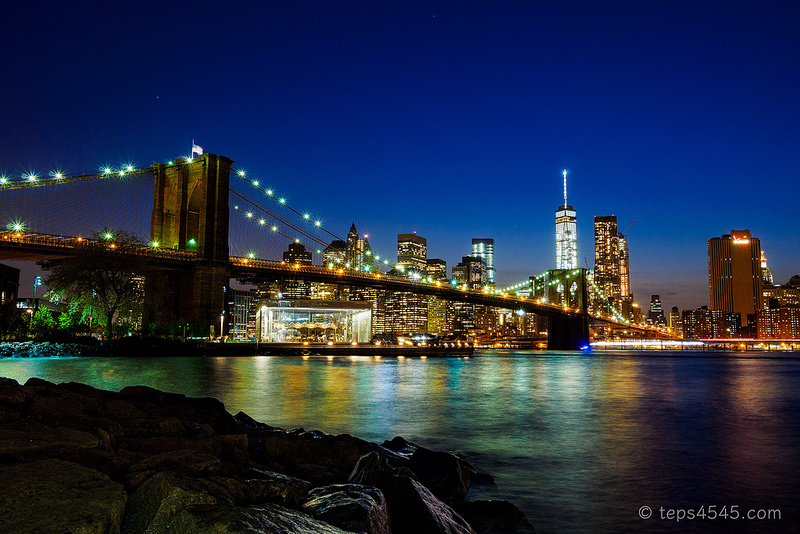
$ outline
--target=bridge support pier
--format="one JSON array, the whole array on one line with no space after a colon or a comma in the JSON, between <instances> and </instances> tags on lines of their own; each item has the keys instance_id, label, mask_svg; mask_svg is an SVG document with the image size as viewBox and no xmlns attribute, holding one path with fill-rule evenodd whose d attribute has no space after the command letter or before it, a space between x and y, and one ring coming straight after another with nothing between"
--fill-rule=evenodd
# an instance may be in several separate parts
<instances>
[{"instance_id":1,"label":"bridge support pier","mask_svg":"<svg viewBox=\"0 0 800 534\"><path fill-rule=\"evenodd\" d=\"M588 345L590 340L589 331L588 315L583 314L573 317L549 317L548 340L548 350L581 350L582 347Z\"/></svg>"},{"instance_id":2,"label":"bridge support pier","mask_svg":"<svg viewBox=\"0 0 800 534\"><path fill-rule=\"evenodd\" d=\"M193 263L188 271L163 271L146 273L145 282L146 310L144 320L145 325L156 323L166 324L179 323L189 323L203 329L194 333L206 336L209 331L209 326L215 326L215 333L220 323L220 316L225 307L223 288L228 285L231 274L230 264L224 262L204 261L200 260ZM230 318L225 318L226 324Z\"/></svg>"}]
</instances>

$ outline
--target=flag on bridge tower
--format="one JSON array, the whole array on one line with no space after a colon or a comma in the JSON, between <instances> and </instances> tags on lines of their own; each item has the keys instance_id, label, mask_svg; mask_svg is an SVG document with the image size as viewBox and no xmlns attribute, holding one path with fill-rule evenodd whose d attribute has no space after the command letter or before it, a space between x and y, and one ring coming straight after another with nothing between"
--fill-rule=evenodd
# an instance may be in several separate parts
<instances>
[{"instance_id":1,"label":"flag on bridge tower","mask_svg":"<svg viewBox=\"0 0 800 534\"><path fill-rule=\"evenodd\" d=\"M192 155L193 157L196 153L199 157L199 155L203 155L203 150L201 146L196 145L193 140L192 145Z\"/></svg>"}]
</instances>

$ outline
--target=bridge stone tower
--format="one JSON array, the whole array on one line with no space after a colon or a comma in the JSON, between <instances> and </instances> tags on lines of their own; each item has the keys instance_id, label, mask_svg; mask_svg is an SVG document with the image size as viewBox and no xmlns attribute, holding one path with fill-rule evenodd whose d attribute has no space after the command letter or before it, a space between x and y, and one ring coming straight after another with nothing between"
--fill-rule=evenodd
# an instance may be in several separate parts
<instances>
[{"instance_id":1,"label":"bridge stone tower","mask_svg":"<svg viewBox=\"0 0 800 534\"><path fill-rule=\"evenodd\" d=\"M232 160L223 156L212 154L204 154L191 161L179 160L170 165L154 164L155 187L151 225L151 241L159 243L162 248L197 252L197 258L189 271L164 271L148 278L146 292L154 296L153 311L150 318L164 322L191 321L205 328L220 323L220 315L224 307L224 287L228 285L231 271L229 257L228 237L229 227L229 183Z\"/></svg>"},{"instance_id":2,"label":"bridge stone tower","mask_svg":"<svg viewBox=\"0 0 800 534\"><path fill-rule=\"evenodd\" d=\"M588 314L588 304L587 269L581 268L574 269L559 269L546 271L542 276L532 280L534 287L535 296L551 303L581 311L576 315L566 315L562 316L554 315L549 317L548 338L548 350L580 350L590 342L590 336Z\"/></svg>"}]
</instances>

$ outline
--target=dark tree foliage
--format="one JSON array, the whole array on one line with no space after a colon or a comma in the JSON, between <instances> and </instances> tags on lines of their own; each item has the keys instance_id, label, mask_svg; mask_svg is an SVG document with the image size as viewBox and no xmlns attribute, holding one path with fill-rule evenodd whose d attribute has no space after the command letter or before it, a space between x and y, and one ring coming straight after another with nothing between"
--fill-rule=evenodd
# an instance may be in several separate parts
<instances>
[{"instance_id":1,"label":"dark tree foliage","mask_svg":"<svg viewBox=\"0 0 800 534\"><path fill-rule=\"evenodd\" d=\"M28 322L27 313L25 316L17 309L14 301L8 301L0 305L0 339L15 339L23 337L27 335L28 327Z\"/></svg>"},{"instance_id":2,"label":"dark tree foliage","mask_svg":"<svg viewBox=\"0 0 800 534\"><path fill-rule=\"evenodd\" d=\"M68 302L82 309L85 316L99 316L105 324L105 339L112 339L114 320L132 322L141 314L144 292L143 286L145 269L143 257L134 253L143 244L135 235L122 230L112 231L106 229L93 235L93 240L89 240L71 257L51 263L51 273L46 282L50 287L51 298Z\"/></svg>"}]
</instances>

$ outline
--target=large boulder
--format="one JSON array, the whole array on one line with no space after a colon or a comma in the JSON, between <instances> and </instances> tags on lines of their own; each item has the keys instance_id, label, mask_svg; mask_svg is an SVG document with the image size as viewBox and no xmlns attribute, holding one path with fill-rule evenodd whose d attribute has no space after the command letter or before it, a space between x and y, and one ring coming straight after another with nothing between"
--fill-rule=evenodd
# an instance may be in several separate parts
<instances>
[{"instance_id":1,"label":"large boulder","mask_svg":"<svg viewBox=\"0 0 800 534\"><path fill-rule=\"evenodd\" d=\"M458 514L454 510L438 499L424 486L411 478L394 475L387 482L385 492L391 523L392 533L397 534L476 534L470 525Z\"/></svg>"},{"instance_id":2,"label":"large boulder","mask_svg":"<svg viewBox=\"0 0 800 534\"><path fill-rule=\"evenodd\" d=\"M389 476L393 475L393 470L384 456L375 451L372 451L360 457L348 480L349 483L366 485L380 488L384 485Z\"/></svg>"},{"instance_id":3,"label":"large boulder","mask_svg":"<svg viewBox=\"0 0 800 534\"><path fill-rule=\"evenodd\" d=\"M114 482L106 475L76 464L56 459L48 459L21 464L0 466L0 532L17 533L58 534L69 532L92 534L108 533L119 534L126 502L126 495L121 485Z\"/></svg>"},{"instance_id":4,"label":"large boulder","mask_svg":"<svg viewBox=\"0 0 800 534\"><path fill-rule=\"evenodd\" d=\"M4 378L0 378L0 407L5 407L17 412L21 412L26 411L29 406L37 399L37 396L31 389L21 385L15 379Z\"/></svg>"},{"instance_id":5,"label":"large boulder","mask_svg":"<svg viewBox=\"0 0 800 534\"><path fill-rule=\"evenodd\" d=\"M309 493L309 499L302 507L304 511L321 520L349 531L361 531L371 534L391 534L390 522L384 497L380 490L373 487L356 484L342 484L316 488Z\"/></svg>"},{"instance_id":6,"label":"large boulder","mask_svg":"<svg viewBox=\"0 0 800 534\"><path fill-rule=\"evenodd\" d=\"M182 449L155 454L129 467L131 472L144 471L172 471L191 476L213 475L219 472L221 468L221 462L215 456L195 451Z\"/></svg>"},{"instance_id":7,"label":"large boulder","mask_svg":"<svg viewBox=\"0 0 800 534\"><path fill-rule=\"evenodd\" d=\"M280 466L288 473L319 484L344 483L362 455L377 449L377 445L346 434L335 436L319 433L309 433L298 434L282 433L267 437L263 442L263 448L260 452L261 457L255 459L262 464Z\"/></svg>"},{"instance_id":8,"label":"large boulder","mask_svg":"<svg viewBox=\"0 0 800 534\"><path fill-rule=\"evenodd\" d=\"M102 440L95 435L65 427L52 428L25 420L7 423L0 433L0 461L7 462L19 462L56 457L65 457L83 450L102 448Z\"/></svg>"},{"instance_id":9,"label":"large boulder","mask_svg":"<svg viewBox=\"0 0 800 534\"><path fill-rule=\"evenodd\" d=\"M470 486L470 480L468 471L462 467L462 460L450 453L435 451L419 446L412 454L408 467L417 477L420 482L433 492L439 499L450 502L464 498Z\"/></svg>"},{"instance_id":10,"label":"large boulder","mask_svg":"<svg viewBox=\"0 0 800 534\"><path fill-rule=\"evenodd\" d=\"M120 423L112 419L105 418L98 416L98 409L102 400L91 396L79 394L73 391L64 389L57 389L50 391L42 392L33 404L28 408L27 416L29 420L53 427L68 427L82 431L96 433L97 428L103 429L107 434L122 435L123 431Z\"/></svg>"},{"instance_id":11,"label":"large boulder","mask_svg":"<svg viewBox=\"0 0 800 534\"><path fill-rule=\"evenodd\" d=\"M389 440L385 440L381 446L386 450L390 451L394 454L391 457L404 460L409 460L418 447L418 446L406 440L402 436L397 436Z\"/></svg>"},{"instance_id":12,"label":"large boulder","mask_svg":"<svg viewBox=\"0 0 800 534\"><path fill-rule=\"evenodd\" d=\"M219 434L232 434L241 433L241 427L231 414L226 411L223 403L217 399L209 398L191 398L184 395L165 392L146 386L130 386L120 390L118 398L127 401L137 409L147 414L149 418L159 420L174 417L182 421L191 421L192 425L186 425L197 428L207 425L215 432Z\"/></svg>"},{"instance_id":13,"label":"large boulder","mask_svg":"<svg viewBox=\"0 0 800 534\"><path fill-rule=\"evenodd\" d=\"M219 501L207 491L199 481L173 473L157 473L139 486L131 495L126 508L122 529L122 534L135 534L167 532L172 518L187 506L206 504L215 504Z\"/></svg>"},{"instance_id":14,"label":"large boulder","mask_svg":"<svg viewBox=\"0 0 800 534\"><path fill-rule=\"evenodd\" d=\"M248 477L244 482L252 492L254 503L268 502L296 508L300 506L307 498L311 484L304 480L275 472L251 469L245 473Z\"/></svg>"},{"instance_id":15,"label":"large boulder","mask_svg":"<svg viewBox=\"0 0 800 534\"><path fill-rule=\"evenodd\" d=\"M187 507L180 511L169 523L169 534L260 534L264 533L297 534L348 534L347 532L297 511L288 509L274 504L265 504L260 506L240 507L225 505L208 506L204 505Z\"/></svg>"},{"instance_id":16,"label":"large boulder","mask_svg":"<svg viewBox=\"0 0 800 534\"><path fill-rule=\"evenodd\" d=\"M486 500L484 501L465 501L453 504L453 509L469 522L478 534L535 534L535 529L518 507L508 501L496 500Z\"/></svg>"}]
</instances>

